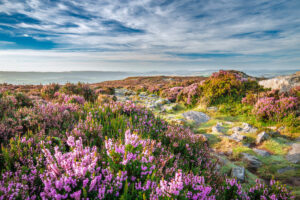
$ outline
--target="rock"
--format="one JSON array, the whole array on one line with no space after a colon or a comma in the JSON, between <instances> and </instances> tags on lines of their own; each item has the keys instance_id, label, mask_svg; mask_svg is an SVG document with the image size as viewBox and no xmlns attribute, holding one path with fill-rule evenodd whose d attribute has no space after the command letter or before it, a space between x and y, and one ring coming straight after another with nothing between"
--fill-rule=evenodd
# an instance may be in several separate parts
<instances>
[{"instance_id":1,"label":"rock","mask_svg":"<svg viewBox=\"0 0 300 200\"><path fill-rule=\"evenodd\" d=\"M234 140L238 142L242 141L242 140L246 139L246 136L242 135L238 132L234 132L230 137L229 135L229 138Z\"/></svg>"},{"instance_id":2,"label":"rock","mask_svg":"<svg viewBox=\"0 0 300 200\"><path fill-rule=\"evenodd\" d=\"M228 125L233 125L235 123L228 121L223 122Z\"/></svg>"},{"instance_id":3,"label":"rock","mask_svg":"<svg viewBox=\"0 0 300 200\"><path fill-rule=\"evenodd\" d=\"M231 176L231 177L236 178L238 181L243 182L244 182L245 178L245 168L243 167L234 167L233 169L232 167Z\"/></svg>"},{"instance_id":4,"label":"rock","mask_svg":"<svg viewBox=\"0 0 300 200\"><path fill-rule=\"evenodd\" d=\"M237 132L252 133L256 133L258 129L254 127L247 123L243 123L242 126L243 127L234 127L230 130L233 132Z\"/></svg>"},{"instance_id":5,"label":"rock","mask_svg":"<svg viewBox=\"0 0 300 200\"><path fill-rule=\"evenodd\" d=\"M300 162L300 143L294 143L290 146L292 147L290 151L288 153L286 157L288 161L292 162L290 163L299 164Z\"/></svg>"},{"instance_id":6,"label":"rock","mask_svg":"<svg viewBox=\"0 0 300 200\"><path fill-rule=\"evenodd\" d=\"M299 72L295 73L296 74L285 76L281 76L266 80L259 81L259 84L266 88L272 88L270 89L280 90L280 92L286 92L295 87L300 86L300 74Z\"/></svg>"},{"instance_id":7,"label":"rock","mask_svg":"<svg viewBox=\"0 0 300 200\"><path fill-rule=\"evenodd\" d=\"M137 96L145 98L147 95L147 93L146 92L142 92Z\"/></svg>"},{"instance_id":8,"label":"rock","mask_svg":"<svg viewBox=\"0 0 300 200\"><path fill-rule=\"evenodd\" d=\"M277 173L281 174L287 172L288 171L297 170L295 168L291 167L285 167L280 169L279 170L278 168Z\"/></svg>"},{"instance_id":9,"label":"rock","mask_svg":"<svg viewBox=\"0 0 300 200\"><path fill-rule=\"evenodd\" d=\"M208 107L207 110L210 111L217 111L219 109L216 107Z\"/></svg>"},{"instance_id":10,"label":"rock","mask_svg":"<svg viewBox=\"0 0 300 200\"><path fill-rule=\"evenodd\" d=\"M171 103L173 104L165 105L164 104L163 110L168 111L166 112L176 111L178 108L179 104L175 103Z\"/></svg>"},{"instance_id":11,"label":"rock","mask_svg":"<svg viewBox=\"0 0 300 200\"><path fill-rule=\"evenodd\" d=\"M154 105L157 107L161 107L163 105L168 103L168 100L164 99L160 99L156 101L155 101Z\"/></svg>"},{"instance_id":12,"label":"rock","mask_svg":"<svg viewBox=\"0 0 300 200\"><path fill-rule=\"evenodd\" d=\"M255 148L252 150L259 155L265 157L272 155L268 152L267 151Z\"/></svg>"},{"instance_id":13,"label":"rock","mask_svg":"<svg viewBox=\"0 0 300 200\"><path fill-rule=\"evenodd\" d=\"M242 157L243 155L242 159L246 162L247 162L247 167L252 170L256 171L262 164L255 156L245 153L242 153Z\"/></svg>"},{"instance_id":14,"label":"rock","mask_svg":"<svg viewBox=\"0 0 300 200\"><path fill-rule=\"evenodd\" d=\"M263 133L258 134L256 138L256 143L257 145L266 140L270 137L269 136L266 132L261 132Z\"/></svg>"},{"instance_id":15,"label":"rock","mask_svg":"<svg viewBox=\"0 0 300 200\"><path fill-rule=\"evenodd\" d=\"M153 97L157 97L157 95L155 94L151 94L148 96Z\"/></svg>"},{"instance_id":16,"label":"rock","mask_svg":"<svg viewBox=\"0 0 300 200\"><path fill-rule=\"evenodd\" d=\"M242 132L249 133L256 133L258 129L254 127L247 123L243 123L242 127L243 125Z\"/></svg>"},{"instance_id":17,"label":"rock","mask_svg":"<svg viewBox=\"0 0 300 200\"><path fill-rule=\"evenodd\" d=\"M234 127L230 129L233 131L231 132L241 132L242 130L242 128L240 127Z\"/></svg>"},{"instance_id":18,"label":"rock","mask_svg":"<svg viewBox=\"0 0 300 200\"><path fill-rule=\"evenodd\" d=\"M212 132L219 133L224 133L224 127L222 127L222 123L218 122L215 126L212 127Z\"/></svg>"},{"instance_id":19,"label":"rock","mask_svg":"<svg viewBox=\"0 0 300 200\"><path fill-rule=\"evenodd\" d=\"M210 118L209 116L202 112L194 111L188 111L182 114L182 116L187 120L189 120L195 122L197 124L203 123L208 121Z\"/></svg>"}]
</instances>

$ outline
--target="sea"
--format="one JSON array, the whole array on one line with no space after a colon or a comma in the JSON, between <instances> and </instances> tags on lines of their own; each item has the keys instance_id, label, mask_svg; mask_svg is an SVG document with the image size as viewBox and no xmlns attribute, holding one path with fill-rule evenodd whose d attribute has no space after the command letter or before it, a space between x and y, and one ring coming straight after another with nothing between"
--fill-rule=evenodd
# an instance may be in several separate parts
<instances>
[{"instance_id":1,"label":"sea","mask_svg":"<svg viewBox=\"0 0 300 200\"><path fill-rule=\"evenodd\" d=\"M79 82L88 83L96 83L111 80L119 80L124 79L128 77L141 76L156 76L160 75L171 76L210 76L214 72L219 70L203 70L193 71L183 70L181 71L155 71L139 72L129 71L125 72L121 71L78 71L56 72L26 72L4 71L0 71L0 83L4 83L22 85L29 84L36 85L54 83L64 84L69 82L70 83L75 83ZM283 75L287 75L292 74L300 70L241 70L249 75L257 77L261 77L270 78Z\"/></svg>"}]
</instances>

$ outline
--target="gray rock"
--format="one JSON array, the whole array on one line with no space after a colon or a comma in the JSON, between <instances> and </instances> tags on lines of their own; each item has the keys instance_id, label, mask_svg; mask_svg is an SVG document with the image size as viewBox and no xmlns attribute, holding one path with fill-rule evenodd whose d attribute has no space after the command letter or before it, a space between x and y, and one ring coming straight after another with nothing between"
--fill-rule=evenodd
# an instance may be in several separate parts
<instances>
[{"instance_id":1,"label":"gray rock","mask_svg":"<svg viewBox=\"0 0 300 200\"><path fill-rule=\"evenodd\" d=\"M296 168L290 167L285 167L280 169L279 170L278 168L277 173L281 174L286 172L289 171L296 170Z\"/></svg>"},{"instance_id":2,"label":"gray rock","mask_svg":"<svg viewBox=\"0 0 300 200\"><path fill-rule=\"evenodd\" d=\"M168 112L175 111L177 110L179 105L176 103L171 103L173 104L164 105L164 107L162 109Z\"/></svg>"},{"instance_id":3,"label":"gray rock","mask_svg":"<svg viewBox=\"0 0 300 200\"><path fill-rule=\"evenodd\" d=\"M291 149L288 153L286 157L288 161L292 162L290 163L299 164L300 162L300 143L294 143L291 145Z\"/></svg>"},{"instance_id":4,"label":"gray rock","mask_svg":"<svg viewBox=\"0 0 300 200\"><path fill-rule=\"evenodd\" d=\"M268 152L267 151L255 148L252 150L259 155L265 157L272 155Z\"/></svg>"},{"instance_id":5,"label":"gray rock","mask_svg":"<svg viewBox=\"0 0 300 200\"><path fill-rule=\"evenodd\" d=\"M241 141L246 139L247 137L243 135L242 136L239 132L235 132L230 136L229 137L229 138L234 140L238 142L242 142Z\"/></svg>"},{"instance_id":6,"label":"gray rock","mask_svg":"<svg viewBox=\"0 0 300 200\"><path fill-rule=\"evenodd\" d=\"M292 75L282 76L277 77L270 79L259 81L259 84L266 88L277 89L283 92L289 91L291 88L295 87L300 86L300 72L296 72L296 73Z\"/></svg>"},{"instance_id":7,"label":"gray rock","mask_svg":"<svg viewBox=\"0 0 300 200\"><path fill-rule=\"evenodd\" d=\"M258 129L254 127L247 123L243 123L242 132L249 133L256 133Z\"/></svg>"},{"instance_id":8,"label":"gray rock","mask_svg":"<svg viewBox=\"0 0 300 200\"><path fill-rule=\"evenodd\" d=\"M210 118L209 116L202 112L194 111L188 111L182 114L182 116L187 120L189 120L195 122L197 124L203 123L208 121Z\"/></svg>"},{"instance_id":9,"label":"gray rock","mask_svg":"<svg viewBox=\"0 0 300 200\"><path fill-rule=\"evenodd\" d=\"M242 157L243 155L242 159L246 162L247 162L247 167L252 170L256 170L255 171L263 164L254 156L246 153L242 153Z\"/></svg>"},{"instance_id":10,"label":"gray rock","mask_svg":"<svg viewBox=\"0 0 300 200\"><path fill-rule=\"evenodd\" d=\"M268 139L269 137L269 135L265 132L261 132L263 133L258 134L256 138L256 144L259 144L264 141Z\"/></svg>"},{"instance_id":11,"label":"gray rock","mask_svg":"<svg viewBox=\"0 0 300 200\"><path fill-rule=\"evenodd\" d=\"M146 92L142 92L137 96L145 98L147 95L147 93Z\"/></svg>"},{"instance_id":12,"label":"gray rock","mask_svg":"<svg viewBox=\"0 0 300 200\"><path fill-rule=\"evenodd\" d=\"M238 181L243 182L244 182L245 178L245 168L243 167L234 167L233 169L232 167L231 176L231 177L236 178Z\"/></svg>"},{"instance_id":13,"label":"gray rock","mask_svg":"<svg viewBox=\"0 0 300 200\"><path fill-rule=\"evenodd\" d=\"M210 111L217 111L219 109L216 107L208 107L207 110Z\"/></svg>"},{"instance_id":14,"label":"gray rock","mask_svg":"<svg viewBox=\"0 0 300 200\"><path fill-rule=\"evenodd\" d=\"M242 130L242 128L240 127L235 127L231 128L231 131L234 132L241 132Z\"/></svg>"},{"instance_id":15,"label":"gray rock","mask_svg":"<svg viewBox=\"0 0 300 200\"><path fill-rule=\"evenodd\" d=\"M151 94L148 96L153 97L157 97L157 95L155 94Z\"/></svg>"},{"instance_id":16,"label":"gray rock","mask_svg":"<svg viewBox=\"0 0 300 200\"><path fill-rule=\"evenodd\" d=\"M163 105L168 103L168 100L164 99L160 99L156 101L155 101L154 105L157 107L161 107Z\"/></svg>"},{"instance_id":17,"label":"gray rock","mask_svg":"<svg viewBox=\"0 0 300 200\"><path fill-rule=\"evenodd\" d=\"M224 126L223 128L222 123L218 122L215 126L212 127L212 132L219 133L224 133Z\"/></svg>"}]
</instances>

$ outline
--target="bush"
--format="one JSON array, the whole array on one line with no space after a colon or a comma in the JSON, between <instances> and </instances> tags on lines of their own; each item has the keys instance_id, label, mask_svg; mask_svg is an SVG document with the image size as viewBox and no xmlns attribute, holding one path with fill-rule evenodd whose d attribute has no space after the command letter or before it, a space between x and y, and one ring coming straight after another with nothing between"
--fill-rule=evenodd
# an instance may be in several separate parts
<instances>
[{"instance_id":1,"label":"bush","mask_svg":"<svg viewBox=\"0 0 300 200\"><path fill-rule=\"evenodd\" d=\"M277 99L274 97L263 97L265 98L260 98L255 105L253 110L254 114L258 117L258 119L267 121L270 120L274 120L278 122L279 122L285 117L291 114L295 116L296 112L296 111L299 107L299 102L297 97L284 97Z\"/></svg>"},{"instance_id":2,"label":"bush","mask_svg":"<svg viewBox=\"0 0 300 200\"><path fill-rule=\"evenodd\" d=\"M53 99L56 92L60 89L60 85L55 83L51 83L53 84L46 85L45 84L41 90L41 96L46 99Z\"/></svg>"},{"instance_id":3,"label":"bush","mask_svg":"<svg viewBox=\"0 0 300 200\"><path fill-rule=\"evenodd\" d=\"M90 85L84 84L79 82L78 84L67 83L59 89L60 93L64 93L70 95L79 95L84 97L86 101L89 101L94 102L96 100L97 96L94 90L93 90L88 86Z\"/></svg>"}]
</instances>

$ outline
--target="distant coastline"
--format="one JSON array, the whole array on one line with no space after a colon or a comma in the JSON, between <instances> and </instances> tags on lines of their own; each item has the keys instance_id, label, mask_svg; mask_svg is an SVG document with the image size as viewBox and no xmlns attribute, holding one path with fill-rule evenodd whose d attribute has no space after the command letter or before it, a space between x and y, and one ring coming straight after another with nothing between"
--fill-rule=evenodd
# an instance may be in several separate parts
<instances>
[{"instance_id":1,"label":"distant coastline","mask_svg":"<svg viewBox=\"0 0 300 200\"><path fill-rule=\"evenodd\" d=\"M42 84L55 83L64 84L68 82L75 83L79 82L92 83L96 83L111 80L118 80L134 76L154 76L158 75L175 76L208 76L215 72L219 70L196 70L192 71L186 70L187 71L182 70L180 71L158 71L136 72L130 71L126 72L118 71L78 71L56 72L26 72L4 71L0 71L0 83L17 84L23 85L24 84L30 84L37 85ZM257 77L263 77L270 78L282 75L287 75L295 73L300 70L240 70L249 75Z\"/></svg>"}]
</instances>

